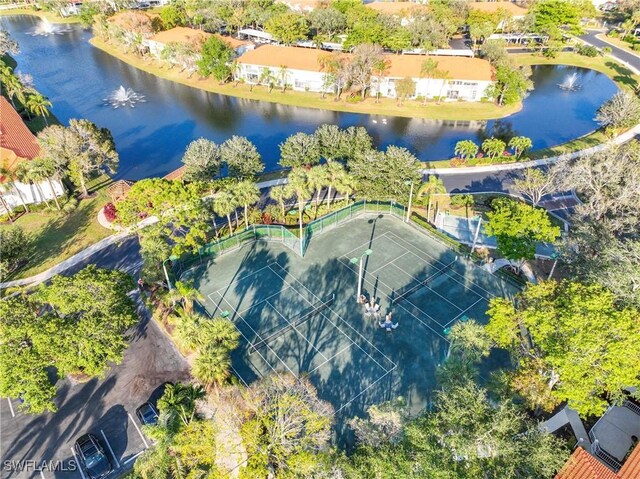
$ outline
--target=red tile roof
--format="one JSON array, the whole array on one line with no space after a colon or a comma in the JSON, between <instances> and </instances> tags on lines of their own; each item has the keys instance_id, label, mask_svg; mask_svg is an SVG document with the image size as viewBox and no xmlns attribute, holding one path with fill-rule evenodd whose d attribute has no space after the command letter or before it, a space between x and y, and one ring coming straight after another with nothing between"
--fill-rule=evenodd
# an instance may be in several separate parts
<instances>
[{"instance_id":1,"label":"red tile roof","mask_svg":"<svg viewBox=\"0 0 640 479\"><path fill-rule=\"evenodd\" d=\"M22 160L30 160L38 156L40 149L35 137L27 127L20 116L6 98L0 96L0 158L1 166L13 170Z\"/></svg>"},{"instance_id":2,"label":"red tile roof","mask_svg":"<svg viewBox=\"0 0 640 479\"><path fill-rule=\"evenodd\" d=\"M636 447L627 459L618 473L614 472L597 459L582 448L578 447L574 451L555 479L640 479L640 447Z\"/></svg>"},{"instance_id":3,"label":"red tile roof","mask_svg":"<svg viewBox=\"0 0 640 479\"><path fill-rule=\"evenodd\" d=\"M636 445L636 446L624 463L618 474L618 479L636 479L640 478L640 446Z\"/></svg>"}]
</instances>

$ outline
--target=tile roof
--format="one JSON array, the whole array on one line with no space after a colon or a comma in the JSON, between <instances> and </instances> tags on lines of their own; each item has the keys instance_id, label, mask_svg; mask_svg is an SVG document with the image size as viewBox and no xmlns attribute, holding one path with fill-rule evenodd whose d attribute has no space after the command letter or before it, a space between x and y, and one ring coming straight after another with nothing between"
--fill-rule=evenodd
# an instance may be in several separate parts
<instances>
[{"instance_id":1,"label":"tile roof","mask_svg":"<svg viewBox=\"0 0 640 479\"><path fill-rule=\"evenodd\" d=\"M387 55L387 58L392 62L386 76L395 77L410 77L419 78L422 65L429 57L438 63L437 69L444 71L448 71L450 79L461 80L477 80L491 81L493 76L492 68L489 62L484 59L450 56L397 55Z\"/></svg>"},{"instance_id":2,"label":"tile roof","mask_svg":"<svg viewBox=\"0 0 640 479\"><path fill-rule=\"evenodd\" d=\"M506 1L486 1L482 2L469 2L469 8L489 13L494 13L501 9L509 13L513 16L523 16L529 13L527 9L519 6L512 2Z\"/></svg>"},{"instance_id":3,"label":"tile roof","mask_svg":"<svg viewBox=\"0 0 640 479\"><path fill-rule=\"evenodd\" d=\"M8 150L14 153L16 157L24 159L32 159L38 156L40 149L35 137L27 127L20 116L5 97L0 97L0 147L4 150ZM3 151L3 161L9 155Z\"/></svg>"},{"instance_id":4,"label":"tile roof","mask_svg":"<svg viewBox=\"0 0 640 479\"><path fill-rule=\"evenodd\" d=\"M265 45L245 53L238 59L238 63L256 65L266 67L277 67L285 66L290 69L308 71L320 72L321 70L318 60L321 56L330 55L323 50L271 45ZM438 64L438 69L448 71L451 79L464 80L492 80L492 68L486 60L475 58L438 56L433 58ZM428 57L420 55L385 55L390 62L390 67L386 75L390 77L411 77L416 78L420 77L421 66ZM341 54L348 58L350 54Z\"/></svg>"},{"instance_id":5,"label":"tile roof","mask_svg":"<svg viewBox=\"0 0 640 479\"><path fill-rule=\"evenodd\" d=\"M390 15L395 15L410 14L412 10L423 8L425 8L425 5L407 1L389 2L391 1L376 1L374 2L365 4L365 6L378 12L379 13Z\"/></svg>"},{"instance_id":6,"label":"tile roof","mask_svg":"<svg viewBox=\"0 0 640 479\"><path fill-rule=\"evenodd\" d=\"M171 29L159 32L152 36L150 40L160 43L165 44L173 42L196 43L202 43L211 36L211 34L203 31L186 27L175 27Z\"/></svg>"},{"instance_id":7,"label":"tile roof","mask_svg":"<svg viewBox=\"0 0 640 479\"><path fill-rule=\"evenodd\" d=\"M618 479L636 479L640 478L640 446L636 445L636 446L629 456L628 456L618 474Z\"/></svg>"},{"instance_id":8,"label":"tile roof","mask_svg":"<svg viewBox=\"0 0 640 479\"><path fill-rule=\"evenodd\" d=\"M163 177L163 179L170 180L177 180L182 179L186 171L186 165L184 165L172 171Z\"/></svg>"},{"instance_id":9,"label":"tile roof","mask_svg":"<svg viewBox=\"0 0 640 479\"><path fill-rule=\"evenodd\" d=\"M636 446L624 463L618 474L614 472L593 456L584 449L580 447L576 448L566 463L557 475L555 479L640 479L640 447Z\"/></svg>"}]
</instances>

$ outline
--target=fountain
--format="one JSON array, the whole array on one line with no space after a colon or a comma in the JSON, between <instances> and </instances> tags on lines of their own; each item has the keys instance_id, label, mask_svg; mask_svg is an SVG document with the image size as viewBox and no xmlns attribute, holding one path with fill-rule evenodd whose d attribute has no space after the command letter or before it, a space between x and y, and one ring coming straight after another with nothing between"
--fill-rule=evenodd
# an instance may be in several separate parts
<instances>
[{"instance_id":1,"label":"fountain","mask_svg":"<svg viewBox=\"0 0 640 479\"><path fill-rule=\"evenodd\" d=\"M103 100L104 104L112 106L115 109L127 106L134 108L136 103L142 103L146 101L144 96L135 92L135 91L130 88L126 88L121 84L120 87L113 91L108 97Z\"/></svg>"},{"instance_id":2,"label":"fountain","mask_svg":"<svg viewBox=\"0 0 640 479\"><path fill-rule=\"evenodd\" d=\"M71 27L64 25L59 25L53 24L46 19L47 18L42 18L39 24L30 34L34 36L41 36L60 35L71 31Z\"/></svg>"},{"instance_id":3,"label":"fountain","mask_svg":"<svg viewBox=\"0 0 640 479\"><path fill-rule=\"evenodd\" d=\"M558 85L561 89L568 91L574 91L580 88L580 86L578 83L578 74L575 72L566 77L563 82Z\"/></svg>"}]
</instances>

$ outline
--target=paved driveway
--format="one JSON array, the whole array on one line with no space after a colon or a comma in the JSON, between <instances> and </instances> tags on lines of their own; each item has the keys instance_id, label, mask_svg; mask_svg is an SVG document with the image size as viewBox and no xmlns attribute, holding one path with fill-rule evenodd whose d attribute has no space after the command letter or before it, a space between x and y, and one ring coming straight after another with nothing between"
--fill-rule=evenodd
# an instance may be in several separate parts
<instances>
[{"instance_id":1,"label":"paved driveway","mask_svg":"<svg viewBox=\"0 0 640 479\"><path fill-rule=\"evenodd\" d=\"M55 414L27 415L18 410L19 401L0 399L0 446L2 453L2 466L0 474L1 479L85 479L81 471L76 469L72 449L75 440L84 433L91 432L104 442L108 441L106 453L118 468L110 477L116 477L132 466L134 458L150 444L149 440L143 437L134 410L150 398L156 399L166 382L188 379L188 366L185 360L178 354L173 345L150 317L147 310L138 303L141 322L131 333L132 339L121 364L113 367L102 381L96 379L80 384L73 384L67 379L60 382L56 401L59 409Z\"/></svg>"}]
</instances>

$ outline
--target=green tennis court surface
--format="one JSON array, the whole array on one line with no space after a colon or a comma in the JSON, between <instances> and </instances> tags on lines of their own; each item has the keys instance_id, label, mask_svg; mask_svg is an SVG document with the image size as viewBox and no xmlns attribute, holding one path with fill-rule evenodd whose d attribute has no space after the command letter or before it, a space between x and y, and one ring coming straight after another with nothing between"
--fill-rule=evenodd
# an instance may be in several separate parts
<instances>
[{"instance_id":1,"label":"green tennis court surface","mask_svg":"<svg viewBox=\"0 0 640 479\"><path fill-rule=\"evenodd\" d=\"M414 413L426 407L436 383L435 369L445 359L448 349L447 333L454 323L472 318L485 323L488 300L494 296L512 296L516 288L467 261L435 239L391 216L363 214L330 230L314 236L303 259L281 244L257 242L215 258L186 272L206 298L202 305L210 316L229 316L242 334L242 345L233 355L233 370L247 385L263 375L287 373L308 377L317 388L320 397L332 403L338 413L338 421L363 413L369 405L401 396L405 397ZM373 294L381 306L379 317L365 315L364 307L356 302L358 266L349 260L361 256L368 248L373 252L363 260L363 292L368 298ZM388 333L378 325L389 310L398 328ZM483 367L491 367L501 358L490 358Z\"/></svg>"}]
</instances>

